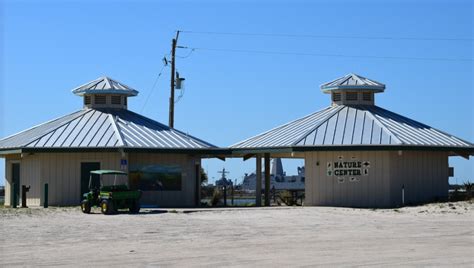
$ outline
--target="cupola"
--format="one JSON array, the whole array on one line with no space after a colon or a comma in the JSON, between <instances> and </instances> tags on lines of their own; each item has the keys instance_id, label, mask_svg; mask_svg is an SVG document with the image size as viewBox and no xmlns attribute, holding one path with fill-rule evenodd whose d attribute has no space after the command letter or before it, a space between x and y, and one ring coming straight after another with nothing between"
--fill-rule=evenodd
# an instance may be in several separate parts
<instances>
[{"instance_id":1,"label":"cupola","mask_svg":"<svg viewBox=\"0 0 474 268\"><path fill-rule=\"evenodd\" d=\"M361 76L353 73L349 74L329 82L321 85L321 90L325 93L331 94L332 105L375 105L374 94L382 92L385 90L385 85L381 83Z\"/></svg>"},{"instance_id":2,"label":"cupola","mask_svg":"<svg viewBox=\"0 0 474 268\"><path fill-rule=\"evenodd\" d=\"M105 76L80 86L72 90L73 94L83 97L84 108L116 108L127 109L127 98L135 96L138 94L138 91L124 84Z\"/></svg>"}]
</instances>

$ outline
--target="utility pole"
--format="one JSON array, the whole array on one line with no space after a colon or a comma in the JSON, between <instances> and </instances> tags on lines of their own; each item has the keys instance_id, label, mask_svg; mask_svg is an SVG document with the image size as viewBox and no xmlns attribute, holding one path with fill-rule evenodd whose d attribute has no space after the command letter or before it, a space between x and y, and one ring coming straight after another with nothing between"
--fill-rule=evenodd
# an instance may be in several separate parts
<instances>
[{"instance_id":1,"label":"utility pole","mask_svg":"<svg viewBox=\"0 0 474 268\"><path fill-rule=\"evenodd\" d=\"M175 85L175 55L177 44L178 39L180 31L178 30L176 33L176 37L172 40L171 61L171 80L170 87L171 91L170 93L169 114L169 126L170 128L174 128L174 105L175 99L174 101Z\"/></svg>"}]
</instances>

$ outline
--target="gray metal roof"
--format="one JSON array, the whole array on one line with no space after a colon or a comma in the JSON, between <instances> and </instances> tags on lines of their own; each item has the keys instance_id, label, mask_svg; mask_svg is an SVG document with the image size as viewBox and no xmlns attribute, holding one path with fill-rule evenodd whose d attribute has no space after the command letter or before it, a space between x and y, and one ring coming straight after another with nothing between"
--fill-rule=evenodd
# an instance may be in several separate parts
<instances>
[{"instance_id":1,"label":"gray metal roof","mask_svg":"<svg viewBox=\"0 0 474 268\"><path fill-rule=\"evenodd\" d=\"M383 92L385 89L385 85L379 82L364 77L353 73L351 73L344 76L323 84L321 86L321 90L326 93L333 91L342 90L362 90L366 91L368 90L376 92Z\"/></svg>"},{"instance_id":2,"label":"gray metal roof","mask_svg":"<svg viewBox=\"0 0 474 268\"><path fill-rule=\"evenodd\" d=\"M42 124L0 140L0 150L20 149L75 148L85 149L92 148L133 148L156 149L202 149L217 148L213 145L182 132L140 115L124 109L85 109Z\"/></svg>"},{"instance_id":3,"label":"gray metal roof","mask_svg":"<svg viewBox=\"0 0 474 268\"><path fill-rule=\"evenodd\" d=\"M121 94L129 96L136 96L138 93L138 91L122 83L108 77L104 76L92 81L82 85L72 90L75 95L81 96L85 94Z\"/></svg>"},{"instance_id":4,"label":"gray metal roof","mask_svg":"<svg viewBox=\"0 0 474 268\"><path fill-rule=\"evenodd\" d=\"M329 107L256 136L233 145L230 148L249 148L298 147L341 146L361 145L414 146L469 148L474 148L474 146L468 142L421 123L373 105L339 105Z\"/></svg>"}]
</instances>

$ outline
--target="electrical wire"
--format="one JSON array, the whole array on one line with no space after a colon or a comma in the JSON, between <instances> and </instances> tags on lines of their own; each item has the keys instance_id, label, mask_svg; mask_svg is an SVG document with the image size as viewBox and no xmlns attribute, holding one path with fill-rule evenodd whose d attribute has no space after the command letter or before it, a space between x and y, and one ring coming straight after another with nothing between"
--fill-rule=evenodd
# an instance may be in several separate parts
<instances>
[{"instance_id":1,"label":"electrical wire","mask_svg":"<svg viewBox=\"0 0 474 268\"><path fill-rule=\"evenodd\" d=\"M277 37L300 38L306 38L329 39L348 39L371 40L386 40L417 41L455 41L470 42L474 41L474 38L457 38L435 37L401 37L379 36L369 36L337 35L321 35L299 34L282 34L264 33L224 32L200 31L191 31L185 30L179 32L183 33L192 34L215 35L224 35L241 36L264 37Z\"/></svg>"},{"instance_id":2,"label":"electrical wire","mask_svg":"<svg viewBox=\"0 0 474 268\"><path fill-rule=\"evenodd\" d=\"M191 55L191 54L196 50L191 48L189 53L188 54L184 56L177 55L174 57L177 57L183 59L190 57ZM184 49L190 49L187 47L178 47Z\"/></svg>"},{"instance_id":3,"label":"electrical wire","mask_svg":"<svg viewBox=\"0 0 474 268\"><path fill-rule=\"evenodd\" d=\"M153 85L150 90L144 103L141 109L141 112L139 113L142 113L144 109L148 102L148 101L152 94L155 88L158 81L161 76L164 69L164 68L168 65L164 64L161 69L154 81Z\"/></svg>"},{"instance_id":4,"label":"electrical wire","mask_svg":"<svg viewBox=\"0 0 474 268\"><path fill-rule=\"evenodd\" d=\"M470 62L474 61L474 59L466 58L438 58L416 57L390 56L384 56L362 55L334 54L313 53L299 52L272 51L258 50L231 49L223 48L213 48L195 47L191 47L187 49L206 51L228 52L239 53L266 54L271 55L281 55L304 56L327 57L350 58L358 58L377 59L400 60L406 60L429 61L440 61L463 62Z\"/></svg>"}]
</instances>

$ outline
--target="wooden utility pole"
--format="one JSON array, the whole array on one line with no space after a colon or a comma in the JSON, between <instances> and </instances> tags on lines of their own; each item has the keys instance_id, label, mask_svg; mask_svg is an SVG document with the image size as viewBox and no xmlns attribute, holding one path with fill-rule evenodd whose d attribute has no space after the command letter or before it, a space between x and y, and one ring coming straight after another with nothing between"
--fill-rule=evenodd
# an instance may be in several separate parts
<instances>
[{"instance_id":1,"label":"wooden utility pole","mask_svg":"<svg viewBox=\"0 0 474 268\"><path fill-rule=\"evenodd\" d=\"M170 87L171 91L170 93L169 114L169 126L170 128L174 128L174 105L175 99L174 101L175 85L175 55L177 44L178 39L180 31L176 31L176 37L172 40L171 61L171 80Z\"/></svg>"}]
</instances>

